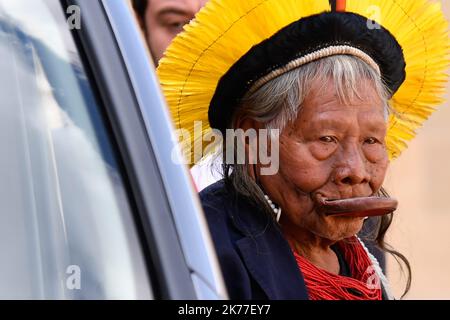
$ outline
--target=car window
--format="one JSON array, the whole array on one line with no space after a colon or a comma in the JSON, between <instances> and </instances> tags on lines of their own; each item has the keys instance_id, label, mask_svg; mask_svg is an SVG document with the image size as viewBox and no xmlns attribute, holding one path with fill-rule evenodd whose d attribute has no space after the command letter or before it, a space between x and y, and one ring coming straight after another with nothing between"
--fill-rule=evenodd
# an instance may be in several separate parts
<instances>
[{"instance_id":1,"label":"car window","mask_svg":"<svg viewBox=\"0 0 450 320\"><path fill-rule=\"evenodd\" d=\"M108 131L69 29L66 17L59 2L55 0L0 0L0 150L0 299L148 299L152 296L148 275L123 179Z\"/></svg>"}]
</instances>

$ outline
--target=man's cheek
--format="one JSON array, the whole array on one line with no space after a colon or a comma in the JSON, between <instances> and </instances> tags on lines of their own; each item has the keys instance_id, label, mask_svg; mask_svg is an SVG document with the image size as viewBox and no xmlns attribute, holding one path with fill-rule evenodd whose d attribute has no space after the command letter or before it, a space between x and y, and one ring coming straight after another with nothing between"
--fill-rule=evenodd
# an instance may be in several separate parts
<instances>
[{"instance_id":1,"label":"man's cheek","mask_svg":"<svg viewBox=\"0 0 450 320\"><path fill-rule=\"evenodd\" d=\"M333 143L326 144L319 142L312 142L308 144L308 151L309 153L315 160L320 161L324 161L332 157L335 153L337 148L336 144L331 144Z\"/></svg>"},{"instance_id":2,"label":"man's cheek","mask_svg":"<svg viewBox=\"0 0 450 320\"><path fill-rule=\"evenodd\" d=\"M318 159L312 151L313 145L312 143L302 143L290 140L291 141L280 141L280 171L285 178L293 183L298 188L305 192L310 192L315 190L327 182L331 173L330 159Z\"/></svg>"},{"instance_id":3,"label":"man's cheek","mask_svg":"<svg viewBox=\"0 0 450 320\"><path fill-rule=\"evenodd\" d=\"M303 162L304 163L293 166L291 165L288 170L283 170L284 174L288 177L290 177L290 179L295 186L303 192L307 193L312 192L316 190L322 186L329 180L330 172L330 168L326 167L322 164L316 162L312 164Z\"/></svg>"},{"instance_id":4,"label":"man's cheek","mask_svg":"<svg viewBox=\"0 0 450 320\"><path fill-rule=\"evenodd\" d=\"M372 184L378 188L380 188L382 185L384 181L386 174L388 166L388 163L379 163L381 164L376 164L371 166L369 170L371 177Z\"/></svg>"}]
</instances>

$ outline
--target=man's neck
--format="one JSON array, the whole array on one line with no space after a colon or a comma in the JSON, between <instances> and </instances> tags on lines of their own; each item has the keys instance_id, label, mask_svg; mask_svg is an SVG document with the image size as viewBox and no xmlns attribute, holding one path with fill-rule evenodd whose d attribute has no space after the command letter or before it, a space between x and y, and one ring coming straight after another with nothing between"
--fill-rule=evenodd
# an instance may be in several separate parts
<instances>
[{"instance_id":1,"label":"man's neck","mask_svg":"<svg viewBox=\"0 0 450 320\"><path fill-rule=\"evenodd\" d=\"M330 247L336 242L318 236L312 233L307 230L296 228L293 231L292 228L283 228L284 234L290 244L292 249L298 254L306 259L315 266L334 274L339 274L340 271L339 262L335 252Z\"/></svg>"}]
</instances>

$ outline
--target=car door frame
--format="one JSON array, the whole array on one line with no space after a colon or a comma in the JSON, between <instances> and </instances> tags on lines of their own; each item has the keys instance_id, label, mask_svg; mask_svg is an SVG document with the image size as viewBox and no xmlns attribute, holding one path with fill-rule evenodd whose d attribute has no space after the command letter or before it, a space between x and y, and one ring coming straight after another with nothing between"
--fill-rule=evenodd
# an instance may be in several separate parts
<instances>
[{"instance_id":1,"label":"car door frame","mask_svg":"<svg viewBox=\"0 0 450 320\"><path fill-rule=\"evenodd\" d=\"M81 15L81 28L72 30L74 37L102 106L121 160L136 214L135 219L141 237L155 299L225 299L227 295L213 246L201 208L186 167L176 163L181 160L176 158L173 127L148 52L129 8L124 0L61 0L62 7L69 16L69 6L77 6Z\"/></svg>"}]
</instances>

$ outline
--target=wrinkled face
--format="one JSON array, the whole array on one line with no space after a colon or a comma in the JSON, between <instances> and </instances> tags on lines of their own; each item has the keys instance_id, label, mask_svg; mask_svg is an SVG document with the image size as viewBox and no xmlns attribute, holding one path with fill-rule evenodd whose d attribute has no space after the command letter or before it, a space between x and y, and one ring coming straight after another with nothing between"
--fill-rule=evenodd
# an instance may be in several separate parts
<instances>
[{"instance_id":1,"label":"wrinkled face","mask_svg":"<svg viewBox=\"0 0 450 320\"><path fill-rule=\"evenodd\" d=\"M323 91L323 86L314 86L305 100L297 119L280 134L280 168L278 174L271 176L260 176L261 182L266 192L284 210L280 221L284 229L290 232L309 232L317 236L334 241L338 241L356 234L362 228L363 218L326 216L316 212L313 197L318 193L329 199L341 199L374 195L381 188L388 165L388 159L385 144L386 126L383 104L374 87L369 81L361 81L358 90L360 97L355 97L347 104L339 101L333 84L330 80Z\"/></svg>"},{"instance_id":2,"label":"wrinkled face","mask_svg":"<svg viewBox=\"0 0 450 320\"><path fill-rule=\"evenodd\" d=\"M155 62L159 61L162 57L166 49L177 34L183 30L183 26L191 21L197 12L204 6L207 0L149 0L145 16L145 20L147 40Z\"/></svg>"}]
</instances>

